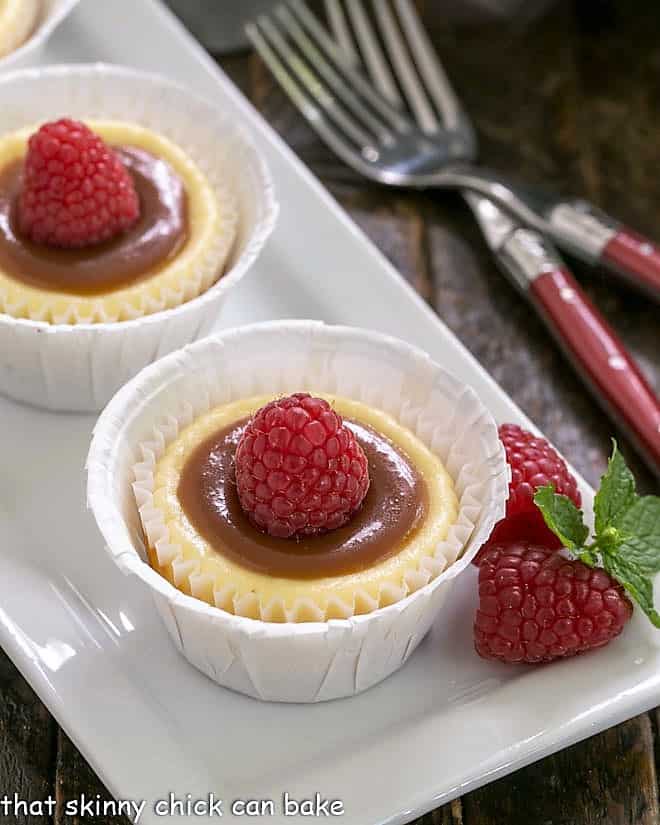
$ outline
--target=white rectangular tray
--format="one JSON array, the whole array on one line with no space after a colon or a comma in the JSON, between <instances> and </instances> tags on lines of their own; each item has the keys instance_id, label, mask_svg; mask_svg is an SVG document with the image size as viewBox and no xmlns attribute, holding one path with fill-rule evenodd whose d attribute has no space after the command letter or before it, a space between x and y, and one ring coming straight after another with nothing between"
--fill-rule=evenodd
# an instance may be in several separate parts
<instances>
[{"instance_id":1,"label":"white rectangular tray","mask_svg":"<svg viewBox=\"0 0 660 825\"><path fill-rule=\"evenodd\" d=\"M475 602L474 571L466 572L433 631L403 670L376 688L353 699L315 706L281 706L260 703L220 689L186 664L174 650L147 595L111 565L85 504L83 466L94 419L40 412L0 399L2 454L0 469L0 642L116 797L149 801L140 823L161 822L150 807L173 790L179 797L238 799L274 799L277 810L284 791L299 798L320 794L343 801L345 825L404 823L456 796L657 704L660 684L658 641L636 620L620 639L599 653L540 669L512 668L484 663L472 652L471 625ZM41 62L110 61L162 72L204 94L250 127L276 178L282 211L278 228L261 261L233 296L222 319L222 326L269 318L304 317L367 326L400 336L420 346L477 390L498 419L530 423L346 216L172 16L154 0L84 0L43 53ZM300 821L276 814L269 823Z\"/></svg>"}]
</instances>

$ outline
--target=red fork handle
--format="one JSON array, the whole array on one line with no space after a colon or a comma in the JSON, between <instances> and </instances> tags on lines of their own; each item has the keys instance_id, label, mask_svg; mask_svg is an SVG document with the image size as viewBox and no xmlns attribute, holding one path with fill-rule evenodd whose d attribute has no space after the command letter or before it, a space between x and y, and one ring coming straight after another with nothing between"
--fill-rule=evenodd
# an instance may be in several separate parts
<instances>
[{"instance_id":1,"label":"red fork handle","mask_svg":"<svg viewBox=\"0 0 660 825\"><path fill-rule=\"evenodd\" d=\"M577 370L581 373L599 401L616 419L625 430L656 475L660 476L660 402L643 375L610 326L602 317L567 269L557 268L540 274L529 284L528 295Z\"/></svg>"},{"instance_id":2,"label":"red fork handle","mask_svg":"<svg viewBox=\"0 0 660 825\"><path fill-rule=\"evenodd\" d=\"M600 259L605 266L614 270L656 297L660 297L660 247L642 236L624 227L620 227L616 233L606 245L603 250Z\"/></svg>"},{"instance_id":3,"label":"red fork handle","mask_svg":"<svg viewBox=\"0 0 660 825\"><path fill-rule=\"evenodd\" d=\"M660 246L627 228L595 206L583 200L568 199L559 201L546 214L548 233L557 244L581 258L590 265L600 264L631 286L641 290L655 300L660 302Z\"/></svg>"}]
</instances>

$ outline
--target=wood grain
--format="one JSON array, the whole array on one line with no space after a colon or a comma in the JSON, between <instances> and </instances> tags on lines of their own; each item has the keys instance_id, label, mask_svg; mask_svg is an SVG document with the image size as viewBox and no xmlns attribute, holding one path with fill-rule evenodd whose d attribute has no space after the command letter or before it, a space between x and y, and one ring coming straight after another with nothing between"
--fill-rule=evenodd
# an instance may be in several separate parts
<instances>
[{"instance_id":1,"label":"wood grain","mask_svg":"<svg viewBox=\"0 0 660 825\"><path fill-rule=\"evenodd\" d=\"M114 816L109 813L102 813L100 817L83 816L67 812L67 802L76 801L81 804L85 801L94 801L94 811L98 800L101 804L106 800L112 800L112 797L86 761L65 733L60 729L58 735L55 769L55 792L57 804L53 825L78 825L89 822L103 823L103 825L129 825L129 820L122 816ZM105 809L112 812L112 807ZM97 810L103 811L103 807Z\"/></svg>"},{"instance_id":2,"label":"wood grain","mask_svg":"<svg viewBox=\"0 0 660 825\"><path fill-rule=\"evenodd\" d=\"M432 811L415 821L412 825L463 825L463 816L462 803L460 799L456 799L445 805Z\"/></svg>"},{"instance_id":3,"label":"wood grain","mask_svg":"<svg viewBox=\"0 0 660 825\"><path fill-rule=\"evenodd\" d=\"M656 825L659 816L656 773L653 758L653 731L649 715L644 714L469 794L463 798L464 822L468 825L489 825L494 822L509 825L574 825L579 822L585 825Z\"/></svg>"},{"instance_id":4,"label":"wood grain","mask_svg":"<svg viewBox=\"0 0 660 825\"><path fill-rule=\"evenodd\" d=\"M54 764L56 745L57 726L47 710L7 657L2 653L0 657L0 798L6 794L13 803L14 794L21 800L28 802L43 801L53 792ZM44 821L42 816L11 810L6 813L0 808L0 821L5 825L41 825Z\"/></svg>"}]
</instances>

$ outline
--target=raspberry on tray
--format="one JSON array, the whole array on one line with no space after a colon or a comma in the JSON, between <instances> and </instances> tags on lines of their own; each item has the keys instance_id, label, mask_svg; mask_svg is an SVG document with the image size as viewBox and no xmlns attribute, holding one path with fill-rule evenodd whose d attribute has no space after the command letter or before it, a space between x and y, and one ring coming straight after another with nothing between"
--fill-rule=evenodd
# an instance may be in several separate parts
<instances>
[{"instance_id":1,"label":"raspberry on tray","mask_svg":"<svg viewBox=\"0 0 660 825\"><path fill-rule=\"evenodd\" d=\"M503 541L525 539L558 549L562 543L547 526L533 499L536 490L551 483L557 493L565 495L579 508L581 500L576 481L562 458L546 440L514 424L502 424L498 431L506 453L507 461L511 469L511 478L505 518L496 525L487 544L475 560L475 564L479 564L483 554L488 547Z\"/></svg>"},{"instance_id":2,"label":"raspberry on tray","mask_svg":"<svg viewBox=\"0 0 660 825\"><path fill-rule=\"evenodd\" d=\"M546 547L522 541L516 543L493 546L483 554L479 569L479 605L474 623L475 646L481 657L515 663L519 662L536 663L572 655L604 645L619 634L632 614L632 605L621 586L602 569L588 567L580 561L568 559Z\"/></svg>"},{"instance_id":3,"label":"raspberry on tray","mask_svg":"<svg viewBox=\"0 0 660 825\"><path fill-rule=\"evenodd\" d=\"M511 663L546 662L602 646L620 634L633 613L632 598L656 628L660 628L660 616L653 604L654 577L660 570L660 497L637 495L634 478L614 443L613 452L594 499L594 535L574 501L578 496L574 481L566 483L566 473L554 473L550 482L537 487L530 501L554 541L535 541L519 535L497 542L492 539L478 554L479 580L479 602L473 627L475 648L481 657ZM511 425L503 427L508 460L514 465L521 465L521 454L541 453L546 443ZM501 532L517 530L514 492L514 515L500 522ZM515 477L511 485L517 489L526 484ZM547 473L543 458L535 457L537 465ZM569 494L558 492L555 483L560 481ZM536 486L539 479L531 475L530 481Z\"/></svg>"}]
</instances>

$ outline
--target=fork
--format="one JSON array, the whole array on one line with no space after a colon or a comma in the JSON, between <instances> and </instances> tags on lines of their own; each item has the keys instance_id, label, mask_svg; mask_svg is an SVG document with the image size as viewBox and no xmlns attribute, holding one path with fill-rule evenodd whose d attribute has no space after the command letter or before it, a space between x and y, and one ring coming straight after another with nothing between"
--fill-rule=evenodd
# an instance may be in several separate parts
<instances>
[{"instance_id":1,"label":"fork","mask_svg":"<svg viewBox=\"0 0 660 825\"><path fill-rule=\"evenodd\" d=\"M323 139L349 165L367 177L391 185L469 189L492 199L523 223L538 230L587 263L600 265L660 301L660 247L625 227L582 199L562 199L515 184L498 173L474 166L476 147L475 136L410 1L400 0L372 0L371 5L398 80L415 118L415 122L397 111L397 85L390 76L380 43L366 13L367 0L346 0L346 6L367 67L380 95L363 77L340 0L326 0L329 20L339 39L336 43L301 0L288 0L271 17L263 16L246 28L249 37L291 97ZM439 123L432 105L436 106L443 122Z\"/></svg>"},{"instance_id":2,"label":"fork","mask_svg":"<svg viewBox=\"0 0 660 825\"><path fill-rule=\"evenodd\" d=\"M289 0L277 7L273 15L263 15L245 29L250 39L287 94L324 141L348 164L365 176L393 186L461 188L501 268L532 303L601 404L619 421L654 471L660 476L660 403L619 339L582 291L546 235L559 238L552 225L497 176L473 166L477 148L474 132L409 0L373 0L372 7L383 39L377 36L366 13L364 0L345 0L348 16L339 0L326 0L327 16L333 31L331 36L301 0ZM357 42L371 80L367 82L351 32ZM565 222L569 205L562 203L551 214L561 213ZM567 222L575 236L575 219Z\"/></svg>"}]
</instances>

